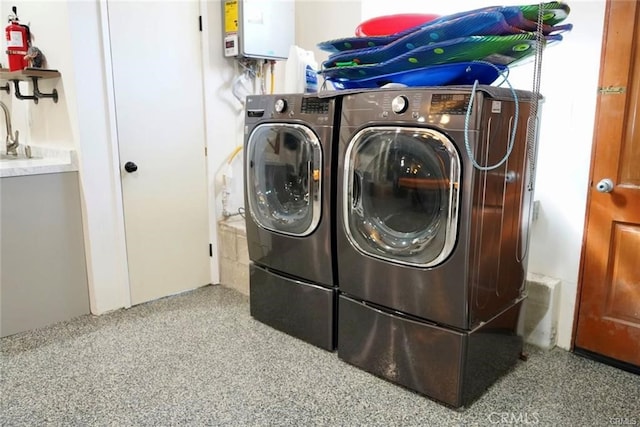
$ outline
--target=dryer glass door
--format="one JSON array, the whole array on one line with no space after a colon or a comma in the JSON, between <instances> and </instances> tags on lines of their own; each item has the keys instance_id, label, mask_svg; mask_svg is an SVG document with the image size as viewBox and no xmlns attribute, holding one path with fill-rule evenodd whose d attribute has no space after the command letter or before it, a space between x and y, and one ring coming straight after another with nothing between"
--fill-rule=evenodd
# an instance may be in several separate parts
<instances>
[{"instance_id":1,"label":"dryer glass door","mask_svg":"<svg viewBox=\"0 0 640 427\"><path fill-rule=\"evenodd\" d=\"M296 124L271 123L258 125L250 134L247 141L246 188L250 214L257 224L267 230L295 236L306 236L313 232L319 223L321 212L320 198L321 194L322 152L319 140L315 133L308 127Z\"/></svg>"},{"instance_id":2,"label":"dryer glass door","mask_svg":"<svg viewBox=\"0 0 640 427\"><path fill-rule=\"evenodd\" d=\"M343 186L343 217L347 235L352 244L360 251L368 255L397 263L422 267L434 266L444 261L450 254L455 244L458 218L460 167L459 155L452 142L442 133L432 129L403 127L369 127L358 132L349 143L346 153Z\"/></svg>"}]
</instances>

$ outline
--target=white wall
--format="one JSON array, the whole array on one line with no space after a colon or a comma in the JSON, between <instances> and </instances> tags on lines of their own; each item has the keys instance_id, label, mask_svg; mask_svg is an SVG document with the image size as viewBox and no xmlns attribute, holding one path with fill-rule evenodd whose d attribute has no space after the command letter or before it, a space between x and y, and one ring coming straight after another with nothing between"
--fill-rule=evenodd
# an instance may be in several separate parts
<instances>
[{"instance_id":1,"label":"white wall","mask_svg":"<svg viewBox=\"0 0 640 427\"><path fill-rule=\"evenodd\" d=\"M327 59L328 53L320 50L316 46L319 42L344 37L348 35L353 35L353 31L361 21L361 9L366 2L358 0L334 0L330 1L306 0L297 0L296 5L296 44L306 50L312 51L319 67Z\"/></svg>"},{"instance_id":2,"label":"white wall","mask_svg":"<svg viewBox=\"0 0 640 427\"><path fill-rule=\"evenodd\" d=\"M561 279L561 306L558 331L558 346L570 349L583 232L590 161L604 14L604 0L570 1L571 11L567 21L575 26L560 44L544 51L541 90L545 98L542 115L535 196L541 203L540 217L533 226L528 271ZM468 0L464 2L427 2L416 0L399 0L393 1L370 0L362 3L362 19L403 12L448 14L487 6L529 4L521 1L512 0L497 2L489 0ZM510 81L515 88L531 89L533 80L533 63L511 69Z\"/></svg>"},{"instance_id":3,"label":"white wall","mask_svg":"<svg viewBox=\"0 0 640 427\"><path fill-rule=\"evenodd\" d=\"M558 278L562 281L558 333L558 346L570 349L573 325L588 187L596 101L600 63L600 55L604 16L604 1L579 1L571 3L572 9L569 21L574 24L574 29L561 44L547 51L544 59L542 89L547 101L543 107L536 187L536 198L541 201L541 214L533 229L529 267L530 271Z\"/></svg>"},{"instance_id":4,"label":"white wall","mask_svg":"<svg viewBox=\"0 0 640 427\"><path fill-rule=\"evenodd\" d=\"M222 202L223 174L227 168L227 162L236 148L243 145L244 106L232 94L231 85L238 71L235 61L224 57L222 47L222 5L220 0L213 1L201 1L201 11L203 15L203 49L204 81L209 181L211 240L213 244L214 262L212 262L212 279L215 284L219 282L219 252L216 230L217 221L222 217ZM233 191L228 209L236 209L243 206L242 167L242 151L233 160Z\"/></svg>"}]
</instances>

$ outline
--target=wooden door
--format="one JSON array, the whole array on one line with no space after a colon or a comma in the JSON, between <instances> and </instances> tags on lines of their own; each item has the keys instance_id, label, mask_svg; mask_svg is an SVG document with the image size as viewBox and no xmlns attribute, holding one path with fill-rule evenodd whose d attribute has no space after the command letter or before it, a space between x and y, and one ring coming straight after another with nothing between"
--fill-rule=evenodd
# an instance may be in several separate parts
<instances>
[{"instance_id":1,"label":"wooden door","mask_svg":"<svg viewBox=\"0 0 640 427\"><path fill-rule=\"evenodd\" d=\"M604 356L605 360L636 371L640 365L640 24L640 3L636 1L609 1L606 7L605 23L592 161L580 279L580 288L574 346L577 352L585 351L597 356ZM609 193L605 180L610 179L613 186Z\"/></svg>"},{"instance_id":2,"label":"wooden door","mask_svg":"<svg viewBox=\"0 0 640 427\"><path fill-rule=\"evenodd\" d=\"M126 1L116 0L107 2L111 46L118 142L122 171L122 188L131 302L137 304L205 285L210 282L209 236L204 118L204 103L200 33L198 28L199 0L178 1ZM137 165L137 171L127 172L123 166L129 161Z\"/></svg>"}]
</instances>

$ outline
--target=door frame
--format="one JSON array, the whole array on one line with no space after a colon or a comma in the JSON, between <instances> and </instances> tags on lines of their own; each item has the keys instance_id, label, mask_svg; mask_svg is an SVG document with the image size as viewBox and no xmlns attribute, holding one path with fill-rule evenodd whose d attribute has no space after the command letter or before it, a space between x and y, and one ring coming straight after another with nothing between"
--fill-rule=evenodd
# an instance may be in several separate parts
<instances>
[{"instance_id":1,"label":"door frame","mask_svg":"<svg viewBox=\"0 0 640 427\"><path fill-rule=\"evenodd\" d=\"M127 273L119 284L114 284L114 291L119 293L125 308L131 307L131 296L124 216L123 196L117 126L115 100L115 92L111 51L111 41L109 31L108 0L100 0L100 30L102 35L105 81L106 120L109 130L108 140L112 163L110 169L111 186L114 190L113 198L114 202L113 213L117 228L118 244L124 251L121 257L124 271Z\"/></svg>"}]
</instances>

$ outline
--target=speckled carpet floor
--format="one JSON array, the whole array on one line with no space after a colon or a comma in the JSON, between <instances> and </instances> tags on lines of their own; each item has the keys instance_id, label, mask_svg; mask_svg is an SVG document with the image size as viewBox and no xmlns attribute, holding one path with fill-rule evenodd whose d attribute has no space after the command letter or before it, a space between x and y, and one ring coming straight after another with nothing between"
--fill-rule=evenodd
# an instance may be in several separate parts
<instances>
[{"instance_id":1,"label":"speckled carpet floor","mask_svg":"<svg viewBox=\"0 0 640 427\"><path fill-rule=\"evenodd\" d=\"M495 384L478 400L466 409L456 411L348 365L330 353L283 334L252 319L249 314L248 299L235 291L219 286L208 287L97 317L86 316L38 330L1 339L0 380L0 426L39 426L226 425L347 426L548 425L569 426L640 425L640 376L588 360L559 349L548 352L528 348L531 357Z\"/></svg>"}]
</instances>

